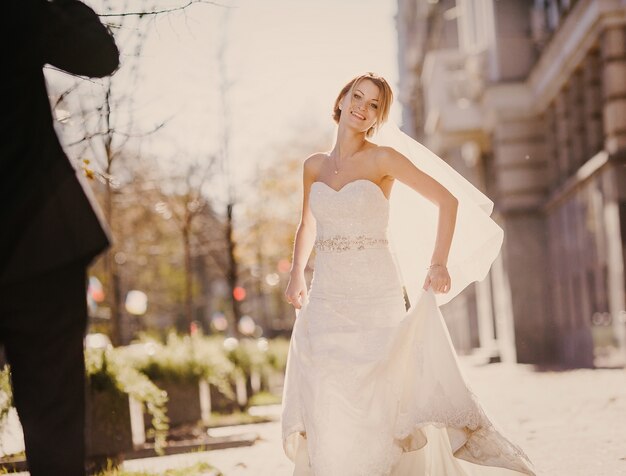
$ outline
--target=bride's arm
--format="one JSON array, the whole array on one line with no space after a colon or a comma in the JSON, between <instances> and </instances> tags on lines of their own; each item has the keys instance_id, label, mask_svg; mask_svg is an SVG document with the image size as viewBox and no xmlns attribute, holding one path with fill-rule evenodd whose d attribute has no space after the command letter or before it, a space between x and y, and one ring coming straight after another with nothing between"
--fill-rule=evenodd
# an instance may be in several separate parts
<instances>
[{"instance_id":1,"label":"bride's arm","mask_svg":"<svg viewBox=\"0 0 626 476\"><path fill-rule=\"evenodd\" d=\"M435 247L432 256L430 269L423 287L426 289L431 284L435 292L446 292L450 290L450 277L446 267L455 227L458 207L458 200L444 186L427 174L417 168L408 158L389 147L381 147L377 159L381 175L397 179L404 183L439 207L438 223Z\"/></svg>"},{"instance_id":2,"label":"bride's arm","mask_svg":"<svg viewBox=\"0 0 626 476\"><path fill-rule=\"evenodd\" d=\"M313 247L316 233L316 224L309 205L310 188L316 177L319 166L320 159L317 154L310 157L304 162L303 173L303 200L301 218L295 236L292 264L289 283L285 292L286 299L298 310L306 300L307 292L306 283L304 275L304 271Z\"/></svg>"}]
</instances>

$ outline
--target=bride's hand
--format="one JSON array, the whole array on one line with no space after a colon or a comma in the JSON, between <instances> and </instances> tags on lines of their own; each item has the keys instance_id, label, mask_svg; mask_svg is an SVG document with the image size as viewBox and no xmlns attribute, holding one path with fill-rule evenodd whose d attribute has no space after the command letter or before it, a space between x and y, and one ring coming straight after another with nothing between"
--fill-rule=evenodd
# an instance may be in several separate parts
<instances>
[{"instance_id":1,"label":"bride's hand","mask_svg":"<svg viewBox=\"0 0 626 476\"><path fill-rule=\"evenodd\" d=\"M307 294L306 282L303 273L291 273L288 285L284 294L288 302L293 305L295 309L301 309L302 305L306 300Z\"/></svg>"},{"instance_id":2,"label":"bride's hand","mask_svg":"<svg viewBox=\"0 0 626 476\"><path fill-rule=\"evenodd\" d=\"M424 290L427 290L430 285L435 293L446 293L450 291L451 284L451 280L450 276L446 267L441 265L436 265L429 268L423 287Z\"/></svg>"}]
</instances>

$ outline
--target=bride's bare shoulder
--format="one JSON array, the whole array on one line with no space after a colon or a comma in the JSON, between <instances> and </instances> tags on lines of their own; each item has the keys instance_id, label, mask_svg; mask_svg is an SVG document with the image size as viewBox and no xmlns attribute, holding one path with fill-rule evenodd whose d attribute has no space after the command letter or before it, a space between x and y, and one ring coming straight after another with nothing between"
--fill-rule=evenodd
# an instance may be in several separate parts
<instances>
[{"instance_id":1,"label":"bride's bare shoulder","mask_svg":"<svg viewBox=\"0 0 626 476\"><path fill-rule=\"evenodd\" d=\"M304 169L305 173L310 174L317 175L323 164L325 159L327 158L327 154L321 152L310 155L304 162Z\"/></svg>"},{"instance_id":2,"label":"bride's bare shoulder","mask_svg":"<svg viewBox=\"0 0 626 476\"><path fill-rule=\"evenodd\" d=\"M376 163L381 164L390 161L397 160L401 155L392 147L388 146L384 146L374 145L375 146L371 149L373 157Z\"/></svg>"},{"instance_id":3,"label":"bride's bare shoulder","mask_svg":"<svg viewBox=\"0 0 626 476\"><path fill-rule=\"evenodd\" d=\"M379 157L392 157L398 154L398 153L394 148L389 146L385 146L375 145L374 149L373 150L375 154Z\"/></svg>"},{"instance_id":4,"label":"bride's bare shoulder","mask_svg":"<svg viewBox=\"0 0 626 476\"><path fill-rule=\"evenodd\" d=\"M305 166L310 166L322 163L328 156L328 154L323 152L318 152L309 156L304 162Z\"/></svg>"}]
</instances>

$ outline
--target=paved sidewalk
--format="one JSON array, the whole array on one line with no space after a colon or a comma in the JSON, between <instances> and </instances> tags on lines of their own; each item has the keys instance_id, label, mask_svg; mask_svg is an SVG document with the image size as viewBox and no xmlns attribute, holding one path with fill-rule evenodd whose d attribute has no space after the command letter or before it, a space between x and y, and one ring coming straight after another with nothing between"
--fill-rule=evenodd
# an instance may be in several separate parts
<instances>
[{"instance_id":1,"label":"paved sidewalk","mask_svg":"<svg viewBox=\"0 0 626 476\"><path fill-rule=\"evenodd\" d=\"M207 462L217 468L226 476L291 476L293 471L293 465L284 454L281 445L280 426L278 422L224 428L219 432L210 432L217 436L226 432L251 431L258 433L259 439L254 445L245 448L235 448L161 457L127 461L122 465L125 470L141 471L140 470L158 473L170 468L182 468L193 464L199 461Z\"/></svg>"},{"instance_id":2,"label":"paved sidewalk","mask_svg":"<svg viewBox=\"0 0 626 476\"><path fill-rule=\"evenodd\" d=\"M461 358L462 369L470 386L491 418L515 442L523 448L535 465L539 476L615 476L626 475L626 371L605 369L593 370L584 369L558 372L536 372L531 365L492 364L475 368L467 358ZM292 476L292 465L282 452L279 422L259 425L250 425L250 429L259 433L261 439L252 447L227 449L204 453L125 462L125 469L147 469L158 472L170 467L189 465L198 460L207 461L218 468L227 476Z\"/></svg>"},{"instance_id":3,"label":"paved sidewalk","mask_svg":"<svg viewBox=\"0 0 626 476\"><path fill-rule=\"evenodd\" d=\"M557 372L552 371L536 372L531 365L516 365L509 371L505 364L494 364L482 367L463 366L468 381L486 410L511 438L523 448L535 465L539 475L552 476L626 476L626 371L622 369L582 369Z\"/></svg>"}]
</instances>

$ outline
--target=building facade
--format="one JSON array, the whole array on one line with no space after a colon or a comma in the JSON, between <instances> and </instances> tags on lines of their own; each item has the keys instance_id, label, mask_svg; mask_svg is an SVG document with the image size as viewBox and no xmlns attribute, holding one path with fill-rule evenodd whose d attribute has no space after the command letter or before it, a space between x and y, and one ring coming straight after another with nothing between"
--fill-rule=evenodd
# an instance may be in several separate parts
<instances>
[{"instance_id":1,"label":"building facade","mask_svg":"<svg viewBox=\"0 0 626 476\"><path fill-rule=\"evenodd\" d=\"M624 273L626 234L626 0L398 0L397 24L399 37L400 93L404 129L440 155L495 201L494 217L506 232L503 248L487 279L469 288L442 310L458 352L479 352L489 358L527 363L556 364L575 367L618 366L626 364L626 314Z\"/></svg>"}]
</instances>

